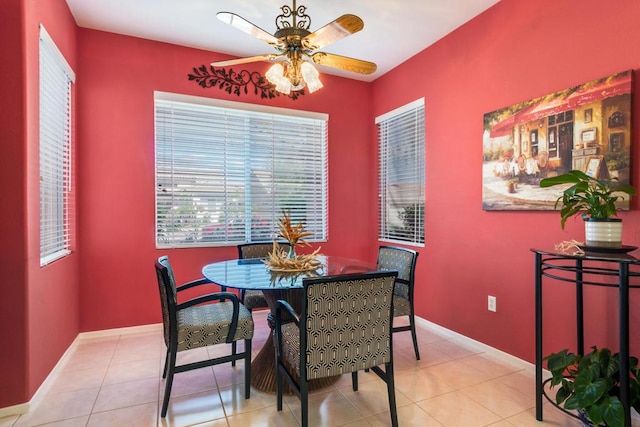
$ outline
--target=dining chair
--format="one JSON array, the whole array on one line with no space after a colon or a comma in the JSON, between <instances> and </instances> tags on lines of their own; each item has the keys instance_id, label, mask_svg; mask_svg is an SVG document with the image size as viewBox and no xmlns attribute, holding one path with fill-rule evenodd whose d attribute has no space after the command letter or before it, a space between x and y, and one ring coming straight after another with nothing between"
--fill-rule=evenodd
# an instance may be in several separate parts
<instances>
[{"instance_id":1,"label":"dining chair","mask_svg":"<svg viewBox=\"0 0 640 427\"><path fill-rule=\"evenodd\" d=\"M307 427L309 415L308 406L309 381L351 373L353 391L358 391L358 371L368 369L374 372L387 384L388 397L392 426L398 425L395 395L392 342L391 338L394 283L398 273L394 271L384 271L303 279L303 300L300 314L296 313L289 303L283 300L277 300L275 320L276 378L277 410L282 411L284 378L300 399L302 426ZM379 365L385 365L384 371Z\"/></svg>"},{"instance_id":2,"label":"dining chair","mask_svg":"<svg viewBox=\"0 0 640 427\"><path fill-rule=\"evenodd\" d=\"M166 379L164 397L161 412L162 417L166 416L174 374L200 368L244 359L245 398L250 399L250 387L251 343L254 331L254 326L251 314L239 301L235 294L227 292L210 293L178 303L178 294L185 290L213 283L203 278L177 286L173 270L167 256L162 256L156 261L155 266L160 295L163 323L164 339L167 349L162 377ZM233 344L232 354L194 362L176 365L177 352L224 343L235 343L240 340L244 340L244 351L238 354Z\"/></svg>"},{"instance_id":3,"label":"dining chair","mask_svg":"<svg viewBox=\"0 0 640 427\"><path fill-rule=\"evenodd\" d=\"M260 243L251 243L241 244L237 246L239 259L260 258L267 258L273 249L273 242L262 242ZM240 293L240 301L251 311L255 308L269 307L262 291L258 290L242 290ZM278 246L283 250L288 251L290 247L290 244L285 242L282 243L278 242Z\"/></svg>"},{"instance_id":4,"label":"dining chair","mask_svg":"<svg viewBox=\"0 0 640 427\"><path fill-rule=\"evenodd\" d=\"M379 246L377 265L380 270L394 270L398 272L394 292L394 317L408 316L409 320L409 325L399 326L393 328L393 332L411 331L414 349L417 361L420 357L416 333L414 305L415 267L419 253L413 250L400 247L390 246Z\"/></svg>"}]
</instances>

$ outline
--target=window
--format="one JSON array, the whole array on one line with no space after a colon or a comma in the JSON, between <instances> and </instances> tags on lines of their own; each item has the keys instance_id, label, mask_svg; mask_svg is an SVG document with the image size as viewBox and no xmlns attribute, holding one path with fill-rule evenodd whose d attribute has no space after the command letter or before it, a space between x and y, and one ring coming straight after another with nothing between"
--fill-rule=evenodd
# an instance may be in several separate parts
<instances>
[{"instance_id":1,"label":"window","mask_svg":"<svg viewBox=\"0 0 640 427\"><path fill-rule=\"evenodd\" d=\"M71 178L71 89L76 76L44 28L41 25L39 41L39 113L40 133L39 154L40 188L40 265L43 266L70 253L71 209L72 205Z\"/></svg>"},{"instance_id":2,"label":"window","mask_svg":"<svg viewBox=\"0 0 640 427\"><path fill-rule=\"evenodd\" d=\"M424 112L424 99L420 99L376 118L378 130L380 164L379 168L380 190L380 212L379 236L380 240L395 241L420 245L424 243Z\"/></svg>"},{"instance_id":3,"label":"window","mask_svg":"<svg viewBox=\"0 0 640 427\"><path fill-rule=\"evenodd\" d=\"M283 209L289 211L294 222L303 221L308 231L315 233L309 240L318 241L327 240L327 115L196 97L156 92L155 97L156 223L156 246L162 248L225 245L256 241L273 240L278 221Z\"/></svg>"}]
</instances>

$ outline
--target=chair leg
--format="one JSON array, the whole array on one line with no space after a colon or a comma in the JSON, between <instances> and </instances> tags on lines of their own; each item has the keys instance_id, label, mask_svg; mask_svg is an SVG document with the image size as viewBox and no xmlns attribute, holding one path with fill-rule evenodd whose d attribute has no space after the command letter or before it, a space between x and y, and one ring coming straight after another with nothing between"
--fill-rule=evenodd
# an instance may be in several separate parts
<instances>
[{"instance_id":1,"label":"chair leg","mask_svg":"<svg viewBox=\"0 0 640 427\"><path fill-rule=\"evenodd\" d=\"M352 372L352 388L354 392L357 391L358 391L358 373L359 372L356 371Z\"/></svg>"},{"instance_id":2,"label":"chair leg","mask_svg":"<svg viewBox=\"0 0 640 427\"><path fill-rule=\"evenodd\" d=\"M244 360L245 378L245 399L250 399L251 375L251 353L252 343L251 345L252 339L245 339L245 356Z\"/></svg>"},{"instance_id":3,"label":"chair leg","mask_svg":"<svg viewBox=\"0 0 640 427\"><path fill-rule=\"evenodd\" d=\"M165 390L162 408L161 413L161 417L165 417L167 412L169 399L170 397L175 368L176 356L176 350L168 352L169 358L168 370L166 378Z\"/></svg>"},{"instance_id":4,"label":"chair leg","mask_svg":"<svg viewBox=\"0 0 640 427\"><path fill-rule=\"evenodd\" d=\"M413 314L412 313L409 317L411 331L414 349L417 361L418 360L420 360L420 356L419 351L417 339L415 320L415 318Z\"/></svg>"},{"instance_id":5,"label":"chair leg","mask_svg":"<svg viewBox=\"0 0 640 427\"><path fill-rule=\"evenodd\" d=\"M392 427L398 427L397 409L396 405L395 390L394 378L393 365L392 363L385 363L385 373L388 392L388 396Z\"/></svg>"},{"instance_id":6,"label":"chair leg","mask_svg":"<svg viewBox=\"0 0 640 427\"><path fill-rule=\"evenodd\" d=\"M277 406L277 411L282 411L283 401L283 377L282 379L283 374L281 370L280 362L276 357L276 384Z\"/></svg>"},{"instance_id":7,"label":"chair leg","mask_svg":"<svg viewBox=\"0 0 640 427\"><path fill-rule=\"evenodd\" d=\"M308 381L300 379L300 389L301 411L301 427L308 427L308 414L309 410L308 405Z\"/></svg>"},{"instance_id":8,"label":"chair leg","mask_svg":"<svg viewBox=\"0 0 640 427\"><path fill-rule=\"evenodd\" d=\"M232 355L235 356L237 348L236 341L234 341L231 343L232 349ZM236 359L232 360L232 366L235 367L236 365Z\"/></svg>"},{"instance_id":9,"label":"chair leg","mask_svg":"<svg viewBox=\"0 0 640 427\"><path fill-rule=\"evenodd\" d=\"M164 367L163 371L162 378L166 378L167 371L169 363L169 357L170 355L169 348L167 345L167 349L166 354Z\"/></svg>"}]
</instances>

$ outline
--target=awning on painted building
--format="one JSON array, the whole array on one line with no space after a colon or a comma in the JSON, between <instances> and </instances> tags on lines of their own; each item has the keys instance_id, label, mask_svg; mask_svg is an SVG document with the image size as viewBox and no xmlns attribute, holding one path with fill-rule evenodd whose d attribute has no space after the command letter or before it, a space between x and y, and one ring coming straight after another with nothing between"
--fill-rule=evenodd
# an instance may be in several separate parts
<instances>
[{"instance_id":1,"label":"awning on painted building","mask_svg":"<svg viewBox=\"0 0 640 427\"><path fill-rule=\"evenodd\" d=\"M521 123L519 119L520 116L529 112L533 107L529 106L522 109L507 117L493 126L490 132L490 137L493 138L510 135L512 132L516 124Z\"/></svg>"},{"instance_id":2,"label":"awning on painted building","mask_svg":"<svg viewBox=\"0 0 640 427\"><path fill-rule=\"evenodd\" d=\"M551 115L557 114L573 109L569 105L565 96L558 96L548 100L543 100L534 105L528 112L518 116L518 123L524 123L541 119Z\"/></svg>"},{"instance_id":3,"label":"awning on painted building","mask_svg":"<svg viewBox=\"0 0 640 427\"><path fill-rule=\"evenodd\" d=\"M589 87L582 87L568 97L567 102L570 108L574 108L610 97L617 96L627 93L631 93L632 85L632 72L628 71L615 76L615 77L593 85Z\"/></svg>"},{"instance_id":4,"label":"awning on painted building","mask_svg":"<svg viewBox=\"0 0 640 427\"><path fill-rule=\"evenodd\" d=\"M596 81L591 84L587 83L574 92L567 96L559 95L550 99L543 98L538 102L527 108L522 109L493 126L490 134L490 138L508 135L511 133L516 125L545 118L549 116L572 110L583 105L627 93L631 93L632 83L632 72L628 71L619 74L611 78L607 78L600 81Z\"/></svg>"},{"instance_id":5,"label":"awning on painted building","mask_svg":"<svg viewBox=\"0 0 640 427\"><path fill-rule=\"evenodd\" d=\"M508 117L504 120L500 122L493 126L490 132L490 137L493 138L510 135L516 123L515 118L517 113Z\"/></svg>"}]
</instances>

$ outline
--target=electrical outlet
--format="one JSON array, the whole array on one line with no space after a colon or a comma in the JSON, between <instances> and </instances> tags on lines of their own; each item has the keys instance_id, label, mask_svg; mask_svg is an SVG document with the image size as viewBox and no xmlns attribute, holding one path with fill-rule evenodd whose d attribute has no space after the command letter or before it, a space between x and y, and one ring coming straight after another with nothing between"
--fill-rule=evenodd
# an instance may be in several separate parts
<instances>
[{"instance_id":1,"label":"electrical outlet","mask_svg":"<svg viewBox=\"0 0 640 427\"><path fill-rule=\"evenodd\" d=\"M495 296L488 295L488 310L494 312L498 311L497 310L497 300Z\"/></svg>"}]
</instances>

